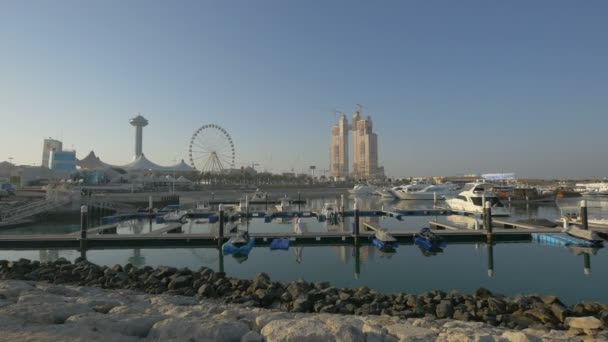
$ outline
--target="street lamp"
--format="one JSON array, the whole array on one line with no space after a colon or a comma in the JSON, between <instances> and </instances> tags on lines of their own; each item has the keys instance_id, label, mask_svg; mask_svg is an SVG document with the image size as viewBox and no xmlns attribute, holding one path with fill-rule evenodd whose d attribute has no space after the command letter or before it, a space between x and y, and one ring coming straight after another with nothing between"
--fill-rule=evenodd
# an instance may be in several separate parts
<instances>
[{"instance_id":1,"label":"street lamp","mask_svg":"<svg viewBox=\"0 0 608 342\"><path fill-rule=\"evenodd\" d=\"M12 165L10 165L9 182L10 183L12 184L12 180L14 168L14 166L13 162L14 158L12 157L8 157L9 163Z\"/></svg>"}]
</instances>

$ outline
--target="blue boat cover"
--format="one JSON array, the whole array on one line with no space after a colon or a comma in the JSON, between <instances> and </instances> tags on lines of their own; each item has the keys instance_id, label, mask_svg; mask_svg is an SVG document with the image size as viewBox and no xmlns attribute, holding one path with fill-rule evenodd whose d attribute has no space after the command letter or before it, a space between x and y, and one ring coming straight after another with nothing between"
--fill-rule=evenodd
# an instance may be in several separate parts
<instances>
[{"instance_id":1,"label":"blue boat cover","mask_svg":"<svg viewBox=\"0 0 608 342\"><path fill-rule=\"evenodd\" d=\"M444 248L446 247L446 243L444 241L440 242L442 243L436 244L426 239L419 237L415 237L414 240L415 244L419 246L428 250L439 248Z\"/></svg>"},{"instance_id":2,"label":"blue boat cover","mask_svg":"<svg viewBox=\"0 0 608 342\"><path fill-rule=\"evenodd\" d=\"M532 240L539 243L549 245L570 246L589 247L594 246L594 243L589 241L578 238L565 234L552 234L550 233L548 234L532 233Z\"/></svg>"},{"instance_id":3,"label":"blue boat cover","mask_svg":"<svg viewBox=\"0 0 608 342\"><path fill-rule=\"evenodd\" d=\"M278 250L276 249L283 250L288 250L290 245L290 240L286 238L277 238L273 239L270 245L270 249L273 250Z\"/></svg>"},{"instance_id":4,"label":"blue boat cover","mask_svg":"<svg viewBox=\"0 0 608 342\"><path fill-rule=\"evenodd\" d=\"M398 247L398 246L396 242L388 242L382 241L374 237L373 239L372 237L372 243L377 247L380 249L393 249Z\"/></svg>"},{"instance_id":5,"label":"blue boat cover","mask_svg":"<svg viewBox=\"0 0 608 342\"><path fill-rule=\"evenodd\" d=\"M249 254L255 243L255 239L251 238L250 238L247 244L246 244L242 246L238 247L231 243L227 242L222 246L223 254L225 255L238 254L245 255Z\"/></svg>"}]
</instances>

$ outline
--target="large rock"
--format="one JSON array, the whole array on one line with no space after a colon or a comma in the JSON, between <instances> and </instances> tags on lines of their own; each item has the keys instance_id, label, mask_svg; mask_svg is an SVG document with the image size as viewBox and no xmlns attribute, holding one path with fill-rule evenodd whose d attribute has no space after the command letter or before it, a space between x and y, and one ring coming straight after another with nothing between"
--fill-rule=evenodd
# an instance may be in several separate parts
<instances>
[{"instance_id":1,"label":"large rock","mask_svg":"<svg viewBox=\"0 0 608 342\"><path fill-rule=\"evenodd\" d=\"M185 287L191 285L192 281L192 276L190 275L182 275L177 277L175 277L168 285L168 289L173 290L180 289Z\"/></svg>"},{"instance_id":2,"label":"large rock","mask_svg":"<svg viewBox=\"0 0 608 342\"><path fill-rule=\"evenodd\" d=\"M66 320L66 324L77 324L81 326L85 326L95 331L108 332L112 332L127 336L146 337L148 333L155 323L164 319L162 316L144 315L144 314L135 316L121 315L106 315L98 313L89 313L71 316Z\"/></svg>"},{"instance_id":3,"label":"large rock","mask_svg":"<svg viewBox=\"0 0 608 342\"><path fill-rule=\"evenodd\" d=\"M256 317L255 322L257 329L258 330L262 330L266 325L272 321L277 320L288 319L292 319L294 316L294 314L282 312L272 312L268 313L265 313L260 315Z\"/></svg>"},{"instance_id":4,"label":"large rock","mask_svg":"<svg viewBox=\"0 0 608 342\"><path fill-rule=\"evenodd\" d=\"M21 319L28 323L49 324L63 324L69 317L74 315L93 312L93 309L87 305L74 303L63 303L53 302L49 303L41 302L30 302L28 303L11 305L0 308L0 315Z\"/></svg>"},{"instance_id":5,"label":"large rock","mask_svg":"<svg viewBox=\"0 0 608 342\"><path fill-rule=\"evenodd\" d=\"M148 335L148 340L155 341L189 341L187 340L200 341L233 342L239 342L250 330L248 326L244 323L239 321L225 321L221 320L203 321L180 318L171 318L155 323Z\"/></svg>"},{"instance_id":6,"label":"large rock","mask_svg":"<svg viewBox=\"0 0 608 342\"><path fill-rule=\"evenodd\" d=\"M267 342L323 342L332 342L336 340L327 326L321 322L315 319L301 319L299 320L276 320L269 323L262 329L261 333L265 338Z\"/></svg>"},{"instance_id":7,"label":"large rock","mask_svg":"<svg viewBox=\"0 0 608 342\"><path fill-rule=\"evenodd\" d=\"M442 300L436 307L435 312L436 310L436 316L439 318L451 318L454 312L453 306L450 300Z\"/></svg>"},{"instance_id":8,"label":"large rock","mask_svg":"<svg viewBox=\"0 0 608 342\"><path fill-rule=\"evenodd\" d=\"M249 331L249 332L242 336L240 342L264 342L264 339L258 332L254 331Z\"/></svg>"},{"instance_id":9,"label":"large rock","mask_svg":"<svg viewBox=\"0 0 608 342\"><path fill-rule=\"evenodd\" d=\"M501 335L502 339L503 339L510 342L542 342L542 338L540 338L536 336L517 331L506 331Z\"/></svg>"},{"instance_id":10,"label":"large rock","mask_svg":"<svg viewBox=\"0 0 608 342\"><path fill-rule=\"evenodd\" d=\"M565 321L565 325L571 328L579 329L588 330L598 329L602 327L602 322L598 319L589 315L588 317L568 317Z\"/></svg>"},{"instance_id":11,"label":"large rock","mask_svg":"<svg viewBox=\"0 0 608 342\"><path fill-rule=\"evenodd\" d=\"M414 326L408 323L409 324L397 324L387 325L386 329L390 335L392 335L396 337L398 341L402 342L409 341L431 341L437 339L437 334L432 330L424 328Z\"/></svg>"}]
</instances>

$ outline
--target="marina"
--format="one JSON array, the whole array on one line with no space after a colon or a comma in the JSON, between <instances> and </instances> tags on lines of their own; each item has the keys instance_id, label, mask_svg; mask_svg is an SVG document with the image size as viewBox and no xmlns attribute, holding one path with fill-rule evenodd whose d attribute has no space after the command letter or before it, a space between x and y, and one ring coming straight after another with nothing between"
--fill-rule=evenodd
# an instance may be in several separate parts
<instances>
[{"instance_id":1,"label":"marina","mask_svg":"<svg viewBox=\"0 0 608 342\"><path fill-rule=\"evenodd\" d=\"M505 272L515 272L511 267L499 262L495 251L536 250L551 254L560 253L560 248L581 248L575 252L584 257L580 265L588 264L602 264L605 254L603 248L561 246L553 244L541 244L535 235L561 234L564 222L558 221L562 209L554 204L507 205L512 217L504 218L493 217L491 234L484 228L484 218L479 213L456 211L430 201L388 201L380 196L359 197L322 195L303 197L302 211L281 212L269 206L272 211L230 212L225 213L225 232L220 238L218 206L210 206L205 213L193 214L184 222L159 222L147 212L104 216L103 220L116 222L102 223L102 218L90 220L99 223L87 225L86 239L82 238L80 217L76 216L62 230L72 230L61 234L54 233L58 227L32 235L27 233L27 226L0 230L0 258L8 253L16 257L20 255L31 258L39 254L60 256L64 255L71 259L81 255L98 262L123 263L128 259L149 264L156 254L165 256L157 265L168 264L194 267L190 251L205 256L203 264L239 276L245 276L256 269L265 270L260 263L269 262L275 254L296 257L279 263L277 277L290 281L295 274L286 270L294 267L300 275L314 280L328 272L308 267L322 256L333 272L343 275L328 277L334 282L345 285L366 284L386 291L394 288L370 280L376 267L392 269L412 257L422 263L417 268L437 258L446 261L442 256L460 257L464 267L458 267L459 272L465 273L478 269L487 277L490 267L492 276L486 279L502 278ZM243 262L224 254L220 246L235 235L233 229L246 230L254 243ZM446 246L441 251L430 254L415 243L415 235L424 227L431 227L433 233L445 240ZM471 248L483 251L485 263L470 269L472 260L465 256ZM387 233L397 243L392 250L386 250L385 245L377 243L377 230ZM556 223L553 228L537 224L529 218L545 218ZM351 270L350 280L338 271L345 259ZM308 227L300 232L295 232L294 225L298 217ZM595 284L604 272L595 270L588 284ZM561 290L560 295L574 300L579 294ZM430 286L442 288L442 284L424 277ZM578 200L562 205L573 209L580 204ZM588 224L589 229L603 234L603 228ZM536 292L540 283L531 281L529 289ZM516 272L525 272L529 266L522 262ZM325 214L335 212L336 220L331 223ZM355 234L355 216L359 217L359 233ZM492 280L490 288L505 288ZM598 292L587 298L602 299L602 295ZM458 288L466 289L473 286L475 282ZM344 250L336 260L336 250ZM342 210L341 199L349 210ZM171 250L171 258L162 251ZM572 272L585 268L573 267ZM358 210L352 209L356 201ZM573 227L580 224L572 220ZM294 261L296 266L288 266Z\"/></svg>"}]
</instances>

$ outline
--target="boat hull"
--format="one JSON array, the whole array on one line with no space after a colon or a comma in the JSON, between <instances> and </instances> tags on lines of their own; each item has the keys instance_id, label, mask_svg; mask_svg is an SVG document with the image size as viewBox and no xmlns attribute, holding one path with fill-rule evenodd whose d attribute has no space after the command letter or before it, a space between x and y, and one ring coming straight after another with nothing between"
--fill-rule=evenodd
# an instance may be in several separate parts
<instances>
[{"instance_id":1,"label":"boat hull","mask_svg":"<svg viewBox=\"0 0 608 342\"><path fill-rule=\"evenodd\" d=\"M247 243L247 244L241 246L237 246L229 242L224 243L222 247L223 254L226 255L236 254L243 255L248 255L253 247L256 241L252 238L251 237Z\"/></svg>"},{"instance_id":2,"label":"boat hull","mask_svg":"<svg viewBox=\"0 0 608 342\"><path fill-rule=\"evenodd\" d=\"M403 192L395 192L396 197L401 200L434 200L435 198L438 200L444 200L444 196L452 195L452 193L443 193L421 192L413 192L409 193Z\"/></svg>"},{"instance_id":3,"label":"boat hull","mask_svg":"<svg viewBox=\"0 0 608 342\"><path fill-rule=\"evenodd\" d=\"M469 203L456 199L450 199L445 202L449 208L455 211L459 211L475 213L483 214L483 207L475 206ZM510 216L511 214L507 208L503 207L492 207L492 217Z\"/></svg>"}]
</instances>

